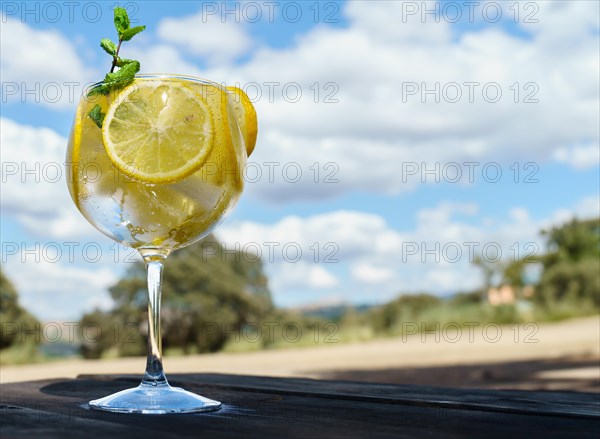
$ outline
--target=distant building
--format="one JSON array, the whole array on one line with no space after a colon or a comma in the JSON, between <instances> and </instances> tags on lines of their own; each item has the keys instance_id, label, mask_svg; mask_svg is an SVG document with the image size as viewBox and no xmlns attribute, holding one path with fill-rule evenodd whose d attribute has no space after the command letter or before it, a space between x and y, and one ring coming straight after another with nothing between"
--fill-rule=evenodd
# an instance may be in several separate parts
<instances>
[{"instance_id":1,"label":"distant building","mask_svg":"<svg viewBox=\"0 0 600 439\"><path fill-rule=\"evenodd\" d=\"M515 288L508 285L502 285L497 288L494 287L489 289L487 293L487 300L492 306L496 306L506 304L515 304L519 300L519 296L522 298L531 298L534 294L534 288L532 285L528 285L520 289L520 295Z\"/></svg>"},{"instance_id":2,"label":"distant building","mask_svg":"<svg viewBox=\"0 0 600 439\"><path fill-rule=\"evenodd\" d=\"M506 285L502 285L497 288L490 288L487 293L488 302L492 305L496 306L504 304L514 304L516 300L516 295L514 289L510 286Z\"/></svg>"}]
</instances>

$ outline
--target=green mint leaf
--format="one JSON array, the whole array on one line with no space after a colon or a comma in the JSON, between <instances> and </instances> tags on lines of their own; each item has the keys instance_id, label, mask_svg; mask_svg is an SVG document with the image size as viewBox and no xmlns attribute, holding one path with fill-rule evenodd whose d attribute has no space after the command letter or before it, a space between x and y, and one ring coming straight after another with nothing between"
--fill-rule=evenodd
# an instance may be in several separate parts
<instances>
[{"instance_id":1,"label":"green mint leaf","mask_svg":"<svg viewBox=\"0 0 600 439\"><path fill-rule=\"evenodd\" d=\"M122 38L123 33L130 27L130 21L127 12L124 8L120 7L115 7L114 12L114 21L115 27L119 36L119 39L123 39Z\"/></svg>"},{"instance_id":2,"label":"green mint leaf","mask_svg":"<svg viewBox=\"0 0 600 439\"><path fill-rule=\"evenodd\" d=\"M100 41L100 45L104 50L104 51L110 55L115 55L117 50L117 46L110 39L104 38Z\"/></svg>"},{"instance_id":3,"label":"green mint leaf","mask_svg":"<svg viewBox=\"0 0 600 439\"><path fill-rule=\"evenodd\" d=\"M116 64L117 67L123 67L128 64L137 62L139 61L128 59L122 58L118 58Z\"/></svg>"},{"instance_id":4,"label":"green mint leaf","mask_svg":"<svg viewBox=\"0 0 600 439\"><path fill-rule=\"evenodd\" d=\"M129 41L134 36L139 33L145 30L146 26L137 26L135 27L126 29L122 34L120 38L124 41Z\"/></svg>"},{"instance_id":5,"label":"green mint leaf","mask_svg":"<svg viewBox=\"0 0 600 439\"><path fill-rule=\"evenodd\" d=\"M99 128L102 128L103 121L105 117L105 113L102 112L100 105L96 104L88 114L88 115L95 123Z\"/></svg>"},{"instance_id":6,"label":"green mint leaf","mask_svg":"<svg viewBox=\"0 0 600 439\"><path fill-rule=\"evenodd\" d=\"M135 75L140 69L140 62L133 60L125 60L129 61L121 68L117 71L113 73L107 73L101 85L93 89L88 93L88 97L95 95L107 95L112 92L120 89L132 83L135 77Z\"/></svg>"},{"instance_id":7,"label":"green mint leaf","mask_svg":"<svg viewBox=\"0 0 600 439\"><path fill-rule=\"evenodd\" d=\"M109 92L118 89L122 88L128 85L133 82L135 75L140 69L140 63L137 61L133 61L127 64L126 64L116 72L107 74L104 79L103 84L107 88Z\"/></svg>"},{"instance_id":8,"label":"green mint leaf","mask_svg":"<svg viewBox=\"0 0 600 439\"><path fill-rule=\"evenodd\" d=\"M107 88L105 84L102 84L92 89L88 92L87 97L91 97L95 95L105 95L109 94L110 90Z\"/></svg>"}]
</instances>

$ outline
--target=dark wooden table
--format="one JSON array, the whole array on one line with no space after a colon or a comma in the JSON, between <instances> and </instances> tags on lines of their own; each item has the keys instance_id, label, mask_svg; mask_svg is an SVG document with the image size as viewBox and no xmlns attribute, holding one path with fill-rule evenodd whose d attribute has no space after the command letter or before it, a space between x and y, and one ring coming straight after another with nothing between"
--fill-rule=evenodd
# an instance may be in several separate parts
<instances>
[{"instance_id":1,"label":"dark wooden table","mask_svg":"<svg viewBox=\"0 0 600 439\"><path fill-rule=\"evenodd\" d=\"M89 410L87 400L137 385L140 376L81 376L76 379L63 379L7 384L0 386L0 435L1 439L20 438L162 438L346 438L529 438L600 438L600 395L579 393L470 390L348 382L206 374L170 375L170 383L223 402L223 408L215 413L153 416L105 413Z\"/></svg>"}]
</instances>

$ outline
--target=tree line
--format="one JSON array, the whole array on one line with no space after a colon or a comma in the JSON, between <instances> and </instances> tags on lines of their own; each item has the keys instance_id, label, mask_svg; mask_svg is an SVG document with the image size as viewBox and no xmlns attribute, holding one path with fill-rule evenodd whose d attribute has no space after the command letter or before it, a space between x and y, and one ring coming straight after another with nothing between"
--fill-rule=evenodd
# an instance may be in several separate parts
<instances>
[{"instance_id":1,"label":"tree line","mask_svg":"<svg viewBox=\"0 0 600 439\"><path fill-rule=\"evenodd\" d=\"M548 248L544 254L490 265L480 259L475 261L484 274L485 282L480 290L455 293L452 297L442 298L424 292L416 294L404 294L386 304L362 310L349 307L333 317L308 315L274 307L262 263L259 259L250 259L238 252L226 251L212 235L198 243L173 253L167 260L163 281L162 323L164 348L178 350L183 354L220 351L243 331L246 336L276 322L294 322L298 330L313 334L315 325L323 327L334 322L340 341L399 333L402 322L423 322L425 329L444 322L489 321L499 323L508 323L529 320L550 320L600 312L600 218L582 221L575 219L565 224L542 231ZM108 290L115 304L110 311L97 310L83 315L80 326L96 325L101 329L93 340L81 340L81 354L86 358L98 358L108 353L119 356L145 355L146 350L147 326L147 292L145 266L141 262L130 266L123 278ZM0 349L8 348L23 339L19 331L34 332L38 321L19 304L16 290L0 269L0 322L3 328ZM487 293L494 283L510 286L517 296L515 303L492 306L487 300ZM280 346L287 337L279 331L272 337L255 337L252 350ZM533 264L540 266L540 274L533 284L527 278L527 270ZM6 326L14 323L19 330L5 331ZM529 287L533 293L526 298L523 292Z\"/></svg>"}]
</instances>

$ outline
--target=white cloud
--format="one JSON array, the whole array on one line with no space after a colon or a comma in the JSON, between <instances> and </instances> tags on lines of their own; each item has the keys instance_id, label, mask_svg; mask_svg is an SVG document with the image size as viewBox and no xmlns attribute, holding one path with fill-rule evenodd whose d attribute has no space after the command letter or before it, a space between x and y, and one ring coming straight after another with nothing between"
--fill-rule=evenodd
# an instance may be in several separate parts
<instances>
[{"instance_id":1,"label":"white cloud","mask_svg":"<svg viewBox=\"0 0 600 439\"><path fill-rule=\"evenodd\" d=\"M32 103L39 103L53 107L67 107L75 105L84 86L94 78L93 70L86 68L78 54L76 48L69 39L56 30L35 30L23 22L1 15L2 24L0 32L0 51L2 55L0 63L3 84L3 99Z\"/></svg>"},{"instance_id":2,"label":"white cloud","mask_svg":"<svg viewBox=\"0 0 600 439\"><path fill-rule=\"evenodd\" d=\"M560 6L545 6L556 2L544 2L536 16L540 23L526 27L533 34L528 40L512 35L498 27L475 28L455 39L447 22L435 23L431 16L423 24L420 13L403 24L397 21L401 13L401 2L347 2L344 10L349 26L342 28L318 26L297 38L293 46L281 49L259 48L247 62L241 66L206 69L205 76L232 83L259 84L261 93L256 105L259 116L259 142L252 159L258 162L299 163L307 176L312 164L334 162L339 166L338 184L314 184L309 177L291 186L280 178L273 183L262 180L249 188L250 195L278 201L332 196L354 190L364 190L394 194L415 189L419 181L403 181L400 170L403 163L428 164L473 161L483 163L492 160L508 163L518 160L544 163L556 160L578 168L590 162L597 166L594 149L599 144L600 88L597 79L600 74L597 55L598 19L587 7L588 2L565 2ZM303 91L299 102L291 102L296 89L288 88L289 95L283 94L284 85L298 83ZM426 89L435 89L438 83L439 97L423 94ZM266 81L279 83L271 95ZM323 102L332 93L337 103ZM451 103L456 91L460 92L459 102ZM500 101L493 102L497 89L501 92ZM255 87L249 86L246 90L257 96ZM418 87L416 94L409 94L412 86ZM572 30L572 38L561 38Z\"/></svg>"},{"instance_id":3,"label":"white cloud","mask_svg":"<svg viewBox=\"0 0 600 439\"><path fill-rule=\"evenodd\" d=\"M587 41L591 33L598 30L600 23L600 4L596 2L591 2L581 0L568 2L556 1L535 2L535 8L529 7L526 15L530 16L529 20L519 20L519 25L535 35L545 43L554 47L559 50L569 50L572 45ZM577 23L577 26L565 26L566 23ZM504 8L508 8L510 4L504 4Z\"/></svg>"},{"instance_id":4,"label":"white cloud","mask_svg":"<svg viewBox=\"0 0 600 439\"><path fill-rule=\"evenodd\" d=\"M246 54L253 44L250 36L239 22L225 20L215 15L205 15L201 12L195 15L182 18L165 18L158 24L158 35L164 41L182 48L189 53L203 57L211 64L227 63L242 55Z\"/></svg>"},{"instance_id":5,"label":"white cloud","mask_svg":"<svg viewBox=\"0 0 600 439\"><path fill-rule=\"evenodd\" d=\"M326 290L336 287L340 285L340 280L324 267L302 260L301 261L278 264L279 266L277 273L273 273L269 279L270 287L274 290L282 292L285 297L297 293L326 294Z\"/></svg>"},{"instance_id":6,"label":"white cloud","mask_svg":"<svg viewBox=\"0 0 600 439\"><path fill-rule=\"evenodd\" d=\"M422 11L429 10L436 10L436 0L427 0L407 6L401 2L372 2L367 6L358 2L349 2L345 7L344 14L353 24L356 28L383 44L396 43L426 44L447 42L451 37L450 28L447 21L441 21L437 24L433 19L424 21L418 19L422 16ZM413 14L411 6L418 8L418 13Z\"/></svg>"},{"instance_id":7,"label":"white cloud","mask_svg":"<svg viewBox=\"0 0 600 439\"><path fill-rule=\"evenodd\" d=\"M364 263L360 263L355 265L351 267L351 275L357 280L366 283L372 284L376 284L384 282L390 280L393 276L393 272L387 268L383 268Z\"/></svg>"},{"instance_id":8,"label":"white cloud","mask_svg":"<svg viewBox=\"0 0 600 439\"><path fill-rule=\"evenodd\" d=\"M177 49L171 46L163 44L158 44L142 49L135 47L129 48L129 53L132 58L139 60L143 68L143 73L170 73L187 75L200 77L204 76L198 67L184 60Z\"/></svg>"},{"instance_id":9,"label":"white cloud","mask_svg":"<svg viewBox=\"0 0 600 439\"><path fill-rule=\"evenodd\" d=\"M556 161L568 164L577 169L583 169L597 167L600 163L600 144L590 142L589 144L583 145L575 145L569 148L565 147L554 150L554 157Z\"/></svg>"},{"instance_id":10,"label":"white cloud","mask_svg":"<svg viewBox=\"0 0 600 439\"><path fill-rule=\"evenodd\" d=\"M58 238L74 237L99 234L77 211L68 193L66 181L65 154L68 140L47 128L39 128L18 124L10 119L0 118L0 154L2 170L2 196L0 203L3 215L11 216L16 219L32 232L39 236Z\"/></svg>"},{"instance_id":11,"label":"white cloud","mask_svg":"<svg viewBox=\"0 0 600 439\"><path fill-rule=\"evenodd\" d=\"M298 247L301 249L301 260L306 262L327 261L335 264L336 260L360 254L364 249L372 246L375 238L375 246L377 250L386 248L394 237L386 236L385 232L389 230L385 220L378 215L355 211L346 211L342 210L304 218L296 216L286 216L274 224L267 224L244 221L236 224L228 223L220 227L219 234L230 247L238 244L241 248L248 243L256 243L262 250L263 259L280 262L293 261L297 259L294 249ZM334 246L325 249L324 246L330 243ZM319 244L319 249L312 247L315 243ZM340 242L344 242L344 246L336 245Z\"/></svg>"},{"instance_id":12,"label":"white cloud","mask_svg":"<svg viewBox=\"0 0 600 439\"><path fill-rule=\"evenodd\" d=\"M311 287L319 289L330 288L338 286L340 283L339 279L321 266L315 266L310 269L309 273L308 282Z\"/></svg>"},{"instance_id":13,"label":"white cloud","mask_svg":"<svg viewBox=\"0 0 600 439\"><path fill-rule=\"evenodd\" d=\"M78 266L71 263L65 258L54 262L44 257L44 252L40 251L37 255L30 251L26 253L21 252L13 257L7 258L5 266L6 272L19 292L21 304L39 318L46 321L51 320L78 319L83 312L90 311L96 307L105 309L113 305L107 290L118 280L115 270L111 266L90 264L86 267Z\"/></svg>"},{"instance_id":14,"label":"white cloud","mask_svg":"<svg viewBox=\"0 0 600 439\"><path fill-rule=\"evenodd\" d=\"M574 205L572 209L565 208L561 208L555 211L551 216L551 217L542 222L542 226L547 229L551 227L555 224L560 224L569 221L575 217L587 219L588 218L594 218L600 216L600 194L595 194L580 200Z\"/></svg>"},{"instance_id":15,"label":"white cloud","mask_svg":"<svg viewBox=\"0 0 600 439\"><path fill-rule=\"evenodd\" d=\"M575 214L583 218L591 218L595 217L600 216L600 194L596 194L585 198L578 202L573 210Z\"/></svg>"}]
</instances>

